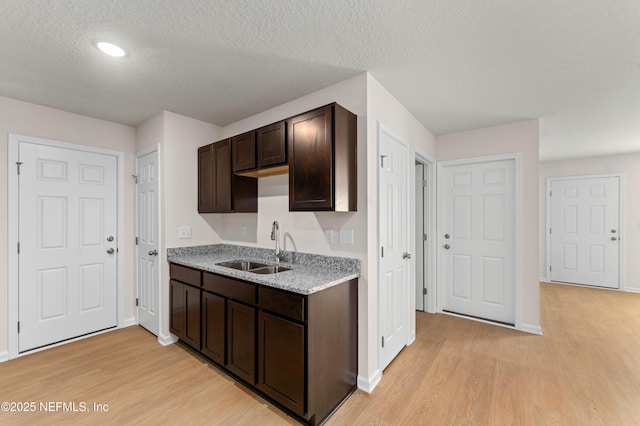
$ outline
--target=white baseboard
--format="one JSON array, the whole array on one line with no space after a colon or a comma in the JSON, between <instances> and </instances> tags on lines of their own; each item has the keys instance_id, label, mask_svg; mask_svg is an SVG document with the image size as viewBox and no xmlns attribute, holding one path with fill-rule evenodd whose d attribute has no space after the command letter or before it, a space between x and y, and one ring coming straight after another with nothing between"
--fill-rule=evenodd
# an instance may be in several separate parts
<instances>
[{"instance_id":1,"label":"white baseboard","mask_svg":"<svg viewBox=\"0 0 640 426\"><path fill-rule=\"evenodd\" d=\"M379 383L381 379L382 375L381 370L376 370L373 375L368 378L365 378L359 375L358 374L357 383L358 389L370 394Z\"/></svg>"},{"instance_id":2,"label":"white baseboard","mask_svg":"<svg viewBox=\"0 0 640 426\"><path fill-rule=\"evenodd\" d=\"M135 317L130 317L132 318L125 319L123 323L119 328L125 328L130 326L137 325L137 322Z\"/></svg>"},{"instance_id":3,"label":"white baseboard","mask_svg":"<svg viewBox=\"0 0 640 426\"><path fill-rule=\"evenodd\" d=\"M548 277L539 277L539 282L549 282L547 278Z\"/></svg>"},{"instance_id":4,"label":"white baseboard","mask_svg":"<svg viewBox=\"0 0 640 426\"><path fill-rule=\"evenodd\" d=\"M410 334L408 339L407 346L408 346L415 342L416 338L416 333L414 329Z\"/></svg>"},{"instance_id":5,"label":"white baseboard","mask_svg":"<svg viewBox=\"0 0 640 426\"><path fill-rule=\"evenodd\" d=\"M9 360L9 354L6 350L5 352L0 353L0 362L5 362Z\"/></svg>"},{"instance_id":6,"label":"white baseboard","mask_svg":"<svg viewBox=\"0 0 640 426\"><path fill-rule=\"evenodd\" d=\"M171 334L167 335L160 334L158 337L158 342L163 346L167 346L176 343L178 340L178 338Z\"/></svg>"},{"instance_id":7,"label":"white baseboard","mask_svg":"<svg viewBox=\"0 0 640 426\"><path fill-rule=\"evenodd\" d=\"M527 324L522 324L519 328L521 331L533 334L539 335L543 335L543 332L540 326L535 326Z\"/></svg>"},{"instance_id":8,"label":"white baseboard","mask_svg":"<svg viewBox=\"0 0 640 426\"><path fill-rule=\"evenodd\" d=\"M626 292L636 293L640 293L640 288L639 288L626 287L622 290Z\"/></svg>"}]
</instances>

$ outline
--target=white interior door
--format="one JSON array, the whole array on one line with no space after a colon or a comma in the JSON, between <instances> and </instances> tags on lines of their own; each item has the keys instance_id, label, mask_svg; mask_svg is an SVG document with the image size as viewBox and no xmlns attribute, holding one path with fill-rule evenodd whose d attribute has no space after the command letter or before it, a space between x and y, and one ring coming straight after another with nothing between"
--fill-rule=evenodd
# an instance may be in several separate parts
<instances>
[{"instance_id":1,"label":"white interior door","mask_svg":"<svg viewBox=\"0 0 640 426\"><path fill-rule=\"evenodd\" d=\"M409 333L408 329L409 315L413 310L409 305L409 263L406 258L408 247L408 230L407 169L408 165L407 146L382 130L380 134L380 174L379 195L380 247L380 290L379 294L380 304L380 365L381 371L391 362L408 342Z\"/></svg>"},{"instance_id":2,"label":"white interior door","mask_svg":"<svg viewBox=\"0 0 640 426\"><path fill-rule=\"evenodd\" d=\"M19 178L19 198L19 353L115 326L117 325L117 157L25 142L19 142L20 173Z\"/></svg>"},{"instance_id":3,"label":"white interior door","mask_svg":"<svg viewBox=\"0 0 640 426\"><path fill-rule=\"evenodd\" d=\"M441 275L443 292L442 305L444 311L515 325L515 159L494 161L482 161L442 166L440 205L440 247Z\"/></svg>"},{"instance_id":4,"label":"white interior door","mask_svg":"<svg viewBox=\"0 0 640 426\"><path fill-rule=\"evenodd\" d=\"M138 324L156 335L159 333L159 292L160 285L159 278L160 262L158 257L159 241L159 210L158 187L159 183L158 150L137 157L136 213L137 217L137 310Z\"/></svg>"},{"instance_id":5,"label":"white interior door","mask_svg":"<svg viewBox=\"0 0 640 426\"><path fill-rule=\"evenodd\" d=\"M551 190L549 198L550 210L550 280L555 281L613 288L619 288L620 284L619 262L620 244L620 177L606 177L555 179L551 181Z\"/></svg>"}]
</instances>

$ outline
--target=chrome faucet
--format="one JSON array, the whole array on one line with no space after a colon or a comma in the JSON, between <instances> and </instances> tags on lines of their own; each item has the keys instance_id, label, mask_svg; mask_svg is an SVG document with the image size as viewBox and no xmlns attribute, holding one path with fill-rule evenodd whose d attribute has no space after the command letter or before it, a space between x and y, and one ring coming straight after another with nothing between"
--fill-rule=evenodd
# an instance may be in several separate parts
<instances>
[{"instance_id":1,"label":"chrome faucet","mask_svg":"<svg viewBox=\"0 0 640 426\"><path fill-rule=\"evenodd\" d=\"M279 245L279 226L278 221L274 221L272 225L271 238L271 240L275 240L275 251L274 249L276 262L279 262L280 260L281 251Z\"/></svg>"}]
</instances>

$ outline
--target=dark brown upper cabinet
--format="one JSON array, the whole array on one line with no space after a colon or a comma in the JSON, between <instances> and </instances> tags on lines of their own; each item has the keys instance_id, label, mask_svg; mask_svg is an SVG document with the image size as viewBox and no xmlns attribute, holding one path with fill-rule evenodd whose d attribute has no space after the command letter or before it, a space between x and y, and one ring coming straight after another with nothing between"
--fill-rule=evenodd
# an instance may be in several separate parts
<instances>
[{"instance_id":1,"label":"dark brown upper cabinet","mask_svg":"<svg viewBox=\"0 0 640 426\"><path fill-rule=\"evenodd\" d=\"M248 133L233 138L234 143L234 172L243 176L258 177L262 177L288 173L287 156L286 125L286 121L280 121L255 130L255 136L254 143L249 142ZM243 150L243 152L236 152L235 150ZM239 138L237 143L234 139ZM253 163L249 162L252 158Z\"/></svg>"},{"instance_id":2,"label":"dark brown upper cabinet","mask_svg":"<svg viewBox=\"0 0 640 426\"><path fill-rule=\"evenodd\" d=\"M261 168L287 164L286 129L286 124L284 120L261 128L257 130L258 164Z\"/></svg>"},{"instance_id":3,"label":"dark brown upper cabinet","mask_svg":"<svg viewBox=\"0 0 640 426\"><path fill-rule=\"evenodd\" d=\"M233 157L233 171L237 172L256 168L256 131L251 131L240 135L232 137L231 140Z\"/></svg>"},{"instance_id":4,"label":"dark brown upper cabinet","mask_svg":"<svg viewBox=\"0 0 640 426\"><path fill-rule=\"evenodd\" d=\"M198 212L204 213L251 212L257 212L257 180L253 178L233 175L231 158L232 152L231 140L228 139L198 148Z\"/></svg>"},{"instance_id":5,"label":"dark brown upper cabinet","mask_svg":"<svg viewBox=\"0 0 640 426\"><path fill-rule=\"evenodd\" d=\"M289 191L289 211L357 211L357 171L356 116L336 103L333 103L288 119Z\"/></svg>"}]
</instances>

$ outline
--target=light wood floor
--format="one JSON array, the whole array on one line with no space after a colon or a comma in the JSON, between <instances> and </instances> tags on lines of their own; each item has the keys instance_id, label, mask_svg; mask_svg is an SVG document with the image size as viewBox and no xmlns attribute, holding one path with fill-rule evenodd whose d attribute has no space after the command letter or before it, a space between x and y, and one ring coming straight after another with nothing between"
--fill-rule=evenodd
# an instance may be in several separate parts
<instances>
[{"instance_id":1,"label":"light wood floor","mask_svg":"<svg viewBox=\"0 0 640 426\"><path fill-rule=\"evenodd\" d=\"M541 284L541 319L544 336L537 336L445 315L417 314L417 339L385 371L382 381L370 396L358 390L327 422L332 425L547 425L640 425L640 295L572 286ZM38 412L17 414L0 412L0 424L172 424L269 425L296 424L292 420L178 345L162 348L154 337L139 327L130 327L0 364L0 401L27 402L85 402L90 410L94 402L110 405L107 413Z\"/></svg>"}]
</instances>

